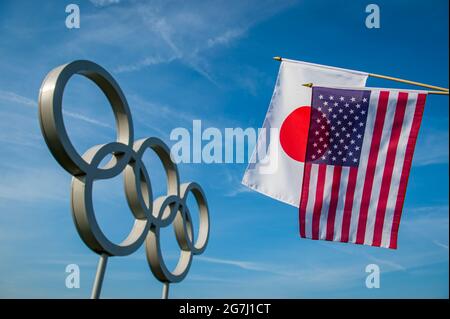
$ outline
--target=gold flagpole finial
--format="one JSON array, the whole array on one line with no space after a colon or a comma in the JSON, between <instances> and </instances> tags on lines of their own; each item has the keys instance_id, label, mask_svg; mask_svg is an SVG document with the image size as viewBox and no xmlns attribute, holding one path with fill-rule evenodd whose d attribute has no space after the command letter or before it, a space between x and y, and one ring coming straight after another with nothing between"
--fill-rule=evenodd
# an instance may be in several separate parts
<instances>
[{"instance_id":1,"label":"gold flagpole finial","mask_svg":"<svg viewBox=\"0 0 450 319\"><path fill-rule=\"evenodd\" d=\"M301 85L307 87L309 88L312 88L313 87L313 83L305 83Z\"/></svg>"},{"instance_id":2,"label":"gold flagpole finial","mask_svg":"<svg viewBox=\"0 0 450 319\"><path fill-rule=\"evenodd\" d=\"M282 61L282 58L280 56L276 56L272 58L277 61Z\"/></svg>"}]
</instances>

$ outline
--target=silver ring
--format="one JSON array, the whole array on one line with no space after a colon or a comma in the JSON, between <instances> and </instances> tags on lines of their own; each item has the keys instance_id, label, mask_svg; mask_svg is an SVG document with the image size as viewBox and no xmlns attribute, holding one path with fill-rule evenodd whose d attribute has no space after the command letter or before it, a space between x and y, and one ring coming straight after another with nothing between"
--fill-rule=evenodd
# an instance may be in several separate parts
<instances>
[{"instance_id":1,"label":"silver ring","mask_svg":"<svg viewBox=\"0 0 450 319\"><path fill-rule=\"evenodd\" d=\"M152 272L161 282L179 282L186 276L191 264L193 255L201 254L206 248L209 236L209 209L203 190L197 183L188 183L180 185L178 170L176 164L172 162L169 149L163 141L153 137L134 141L132 118L126 99L118 84L106 70L93 62L80 60L60 66L49 72L42 84L39 96L39 118L44 139L52 154L61 166L72 175L71 206L75 224L80 237L89 248L98 254L106 254L110 256L123 256L133 254L145 241L147 259ZM117 134L116 142L93 146L81 156L74 147L69 138L63 121L62 102L64 89L67 83L74 74L80 74L92 80L105 94L115 115ZM94 181L113 178L123 172L125 191L128 204L135 219L133 227L126 239L118 245L108 239L99 226L94 212L92 194ZM151 183L147 170L142 160L143 155L149 149L154 151L163 164L167 179L167 194L153 201ZM160 229L173 224L177 241L181 251L178 264L173 271L168 270L164 261L160 245ZM186 201L190 192L194 195L200 212L198 239L194 238L192 221ZM100 164L107 155L112 155L111 160L101 168Z\"/></svg>"}]
</instances>

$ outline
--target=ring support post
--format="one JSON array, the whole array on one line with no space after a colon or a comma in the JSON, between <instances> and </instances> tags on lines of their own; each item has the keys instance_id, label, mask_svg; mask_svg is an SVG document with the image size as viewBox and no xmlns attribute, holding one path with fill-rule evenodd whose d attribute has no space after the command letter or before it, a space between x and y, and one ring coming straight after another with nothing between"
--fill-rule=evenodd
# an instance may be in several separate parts
<instances>
[{"instance_id":1,"label":"ring support post","mask_svg":"<svg viewBox=\"0 0 450 319\"><path fill-rule=\"evenodd\" d=\"M169 289L169 282L164 282L163 285L162 291L162 295L161 299L168 299Z\"/></svg>"},{"instance_id":2,"label":"ring support post","mask_svg":"<svg viewBox=\"0 0 450 319\"><path fill-rule=\"evenodd\" d=\"M106 254L101 254L99 260L95 277L91 295L91 299L97 299L100 297L102 285L106 269L108 257Z\"/></svg>"}]
</instances>

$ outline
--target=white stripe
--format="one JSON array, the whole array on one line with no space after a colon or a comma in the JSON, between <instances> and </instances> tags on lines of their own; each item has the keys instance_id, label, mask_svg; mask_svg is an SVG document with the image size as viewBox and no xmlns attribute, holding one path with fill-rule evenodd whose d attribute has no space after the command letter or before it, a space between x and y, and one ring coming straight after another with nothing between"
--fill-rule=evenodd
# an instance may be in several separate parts
<instances>
[{"instance_id":1,"label":"white stripe","mask_svg":"<svg viewBox=\"0 0 450 319\"><path fill-rule=\"evenodd\" d=\"M344 208L346 192L348 184L348 180L350 169L350 167L342 167L341 180L340 179L339 192L338 200L335 219L334 232L333 241L340 241L341 237L343 217Z\"/></svg>"},{"instance_id":2,"label":"white stripe","mask_svg":"<svg viewBox=\"0 0 450 319\"><path fill-rule=\"evenodd\" d=\"M389 194L387 202L386 215L385 214L381 245L383 247L389 247L390 243L392 225L394 213L400 181L408 141L411 130L412 124L417 102L418 94L416 93L410 93L408 97L402 128L399 139L392 177Z\"/></svg>"},{"instance_id":3,"label":"white stripe","mask_svg":"<svg viewBox=\"0 0 450 319\"><path fill-rule=\"evenodd\" d=\"M326 174L325 178L324 189L321 214L320 216L319 231L319 239L326 239L327 222L330 202L332 185L333 178L334 172L334 166L330 165L326 165Z\"/></svg>"},{"instance_id":4,"label":"white stripe","mask_svg":"<svg viewBox=\"0 0 450 319\"><path fill-rule=\"evenodd\" d=\"M367 217L367 221L364 244L371 245L373 240L374 230L378 204L385 165L386 161L388 148L390 141L396 108L398 100L398 91L390 92L385 117L385 121L382 129L382 133L375 170L373 183Z\"/></svg>"},{"instance_id":5,"label":"white stripe","mask_svg":"<svg viewBox=\"0 0 450 319\"><path fill-rule=\"evenodd\" d=\"M326 69L340 71L344 72L353 73L357 75L361 75L367 77L369 74L366 72L349 69L341 68L332 66L324 65L308 62L298 60L294 60L285 58L282 58L282 63L285 62L296 63L305 65L310 66ZM355 88L359 88L361 87L357 87ZM354 87L351 88L354 89Z\"/></svg>"},{"instance_id":6,"label":"white stripe","mask_svg":"<svg viewBox=\"0 0 450 319\"><path fill-rule=\"evenodd\" d=\"M355 243L356 239L362 194L365 178L371 143L373 136L374 124L378 107L380 91L371 91L371 94L368 108L366 125L365 129L358 170L355 190L352 209L352 213L349 232L349 241Z\"/></svg>"},{"instance_id":7,"label":"white stripe","mask_svg":"<svg viewBox=\"0 0 450 319\"><path fill-rule=\"evenodd\" d=\"M308 198L305 215L305 234L307 238L312 238L312 219L314 207L316 191L317 189L318 169L318 165L317 165L312 164L311 167L309 187L309 191Z\"/></svg>"}]
</instances>

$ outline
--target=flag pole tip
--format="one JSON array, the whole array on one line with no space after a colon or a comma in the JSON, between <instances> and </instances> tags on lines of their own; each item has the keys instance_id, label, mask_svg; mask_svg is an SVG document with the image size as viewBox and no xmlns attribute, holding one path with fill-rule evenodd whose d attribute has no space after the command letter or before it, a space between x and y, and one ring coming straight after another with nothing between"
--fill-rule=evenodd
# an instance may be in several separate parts
<instances>
[{"instance_id":1,"label":"flag pole tip","mask_svg":"<svg viewBox=\"0 0 450 319\"><path fill-rule=\"evenodd\" d=\"M282 58L280 56L276 56L272 58L277 61L282 61Z\"/></svg>"},{"instance_id":2,"label":"flag pole tip","mask_svg":"<svg viewBox=\"0 0 450 319\"><path fill-rule=\"evenodd\" d=\"M313 83L306 83L304 84L301 85L309 88L312 88L313 87Z\"/></svg>"}]
</instances>

